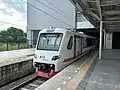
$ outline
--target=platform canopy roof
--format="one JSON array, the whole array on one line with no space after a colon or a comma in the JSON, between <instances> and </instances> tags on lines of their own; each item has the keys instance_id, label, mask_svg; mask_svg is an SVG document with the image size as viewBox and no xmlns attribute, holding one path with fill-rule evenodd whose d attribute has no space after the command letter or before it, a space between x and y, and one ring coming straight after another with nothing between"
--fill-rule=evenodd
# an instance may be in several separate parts
<instances>
[{"instance_id":1,"label":"platform canopy roof","mask_svg":"<svg viewBox=\"0 0 120 90\"><path fill-rule=\"evenodd\" d=\"M77 9L81 11L86 18L97 28L99 29L100 20L101 21L103 21L103 27L106 31L107 32L120 32L120 0L70 0L77 8Z\"/></svg>"}]
</instances>

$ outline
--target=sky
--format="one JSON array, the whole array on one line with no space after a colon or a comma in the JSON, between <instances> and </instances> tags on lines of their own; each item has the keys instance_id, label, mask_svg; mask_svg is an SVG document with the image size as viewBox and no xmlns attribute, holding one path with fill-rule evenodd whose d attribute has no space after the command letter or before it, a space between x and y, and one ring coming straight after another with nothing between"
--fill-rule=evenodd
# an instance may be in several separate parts
<instances>
[{"instance_id":1,"label":"sky","mask_svg":"<svg viewBox=\"0 0 120 90\"><path fill-rule=\"evenodd\" d=\"M26 31L27 19L27 10L26 3L25 3L21 0L0 0L0 30L5 30L10 27L12 26L15 27L22 29L25 31ZM7 24L7 23L11 23L12 24ZM25 0L23 1L28 1L26 0Z\"/></svg>"}]
</instances>

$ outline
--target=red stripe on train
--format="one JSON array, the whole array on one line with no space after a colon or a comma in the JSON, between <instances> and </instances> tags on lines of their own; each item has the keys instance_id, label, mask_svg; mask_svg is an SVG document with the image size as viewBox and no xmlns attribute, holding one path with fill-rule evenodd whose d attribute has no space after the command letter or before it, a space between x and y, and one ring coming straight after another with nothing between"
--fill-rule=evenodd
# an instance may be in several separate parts
<instances>
[{"instance_id":1,"label":"red stripe on train","mask_svg":"<svg viewBox=\"0 0 120 90\"><path fill-rule=\"evenodd\" d=\"M78 51L78 53L75 58L73 57L68 58L64 59L63 63L64 62L68 62L71 61L76 58L77 58L81 55Z\"/></svg>"},{"instance_id":2,"label":"red stripe on train","mask_svg":"<svg viewBox=\"0 0 120 90\"><path fill-rule=\"evenodd\" d=\"M64 59L64 62L72 61L74 58L75 57L72 57Z\"/></svg>"}]
</instances>

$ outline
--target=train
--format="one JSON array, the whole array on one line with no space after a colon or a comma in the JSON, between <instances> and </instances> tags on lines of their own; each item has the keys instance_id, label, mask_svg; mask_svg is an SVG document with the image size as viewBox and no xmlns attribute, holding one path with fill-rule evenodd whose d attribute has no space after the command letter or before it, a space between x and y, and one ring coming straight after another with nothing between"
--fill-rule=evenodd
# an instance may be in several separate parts
<instances>
[{"instance_id":1,"label":"train","mask_svg":"<svg viewBox=\"0 0 120 90\"><path fill-rule=\"evenodd\" d=\"M51 78L71 63L84 55L95 48L95 38L91 36L86 35L82 33L75 32L71 30L63 28L55 28L51 27L53 28L47 28L40 31L38 37L36 46L35 51L35 53L33 61L33 67L34 65L36 75L39 76L47 78Z\"/></svg>"}]
</instances>

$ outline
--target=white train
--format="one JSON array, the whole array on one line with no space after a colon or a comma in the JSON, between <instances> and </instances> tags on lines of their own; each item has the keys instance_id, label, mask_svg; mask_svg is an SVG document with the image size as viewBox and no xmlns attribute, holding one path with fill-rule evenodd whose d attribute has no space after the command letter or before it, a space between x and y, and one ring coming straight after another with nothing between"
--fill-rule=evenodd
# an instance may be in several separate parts
<instances>
[{"instance_id":1,"label":"white train","mask_svg":"<svg viewBox=\"0 0 120 90\"><path fill-rule=\"evenodd\" d=\"M95 47L95 38L79 33L74 32L63 28L46 28L48 29L43 29L39 34L36 47L35 54L33 62L33 65L36 69L36 75L39 76L49 78L53 76L64 68L69 64L75 60L79 58L83 55L85 54Z\"/></svg>"}]
</instances>

